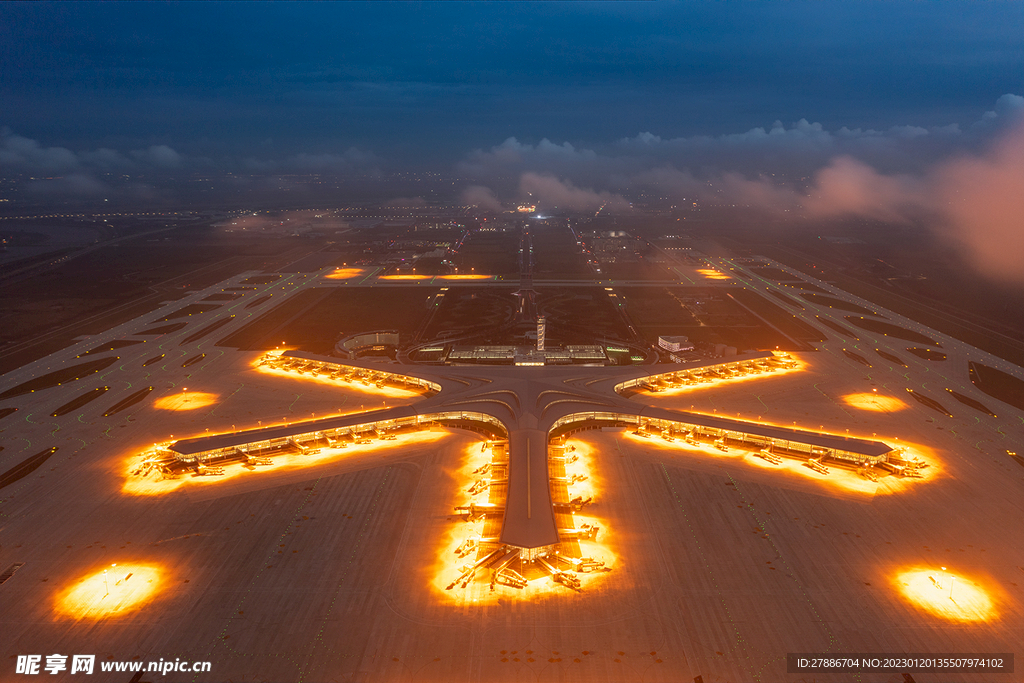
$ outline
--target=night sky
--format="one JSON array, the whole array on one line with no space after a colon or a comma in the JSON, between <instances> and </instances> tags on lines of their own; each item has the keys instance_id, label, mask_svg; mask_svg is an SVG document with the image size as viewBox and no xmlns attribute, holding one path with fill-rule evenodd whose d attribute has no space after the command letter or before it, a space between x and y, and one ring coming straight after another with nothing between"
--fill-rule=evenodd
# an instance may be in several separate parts
<instances>
[{"instance_id":1,"label":"night sky","mask_svg":"<svg viewBox=\"0 0 1024 683\"><path fill-rule=\"evenodd\" d=\"M276 162L298 154L345 154L355 148L389 166L449 167L473 150L494 147L510 137L532 145L543 139L593 148L647 132L665 139L737 133L806 119L829 130L971 125L1005 93L1024 94L1024 4L1017 2L969 3L815 2L780 3L397 3L250 4L236 3L4 3L0 8L1 42L0 121L11 133L77 152L106 148L126 153L156 145L225 165L251 159Z\"/></svg>"},{"instance_id":2,"label":"night sky","mask_svg":"<svg viewBox=\"0 0 1024 683\"><path fill-rule=\"evenodd\" d=\"M310 201L329 200L308 177L393 179L401 173L438 174L451 199L497 211L526 196L548 208L629 212L638 197L744 206L778 215L817 218L851 215L901 222L927 220L958 242L999 277L1017 279L1024 253L1024 144L1024 2L840 2L805 2L381 3L0 3L0 174L19 201L172 203L188 200L183 179L199 175L231 179L222 201L304 189ZM373 196L409 205L445 199L390 184Z\"/></svg>"}]
</instances>

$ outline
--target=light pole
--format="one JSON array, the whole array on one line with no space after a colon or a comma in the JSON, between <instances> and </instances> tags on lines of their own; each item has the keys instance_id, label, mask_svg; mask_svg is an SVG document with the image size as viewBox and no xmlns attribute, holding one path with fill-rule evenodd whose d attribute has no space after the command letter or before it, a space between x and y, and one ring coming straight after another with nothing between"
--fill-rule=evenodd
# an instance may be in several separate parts
<instances>
[{"instance_id":1,"label":"light pole","mask_svg":"<svg viewBox=\"0 0 1024 683\"><path fill-rule=\"evenodd\" d=\"M941 569L943 573L941 576L942 580L944 580L944 572L946 571L946 567L941 567ZM940 581L939 586L940 590L942 587L942 581Z\"/></svg>"},{"instance_id":2,"label":"light pole","mask_svg":"<svg viewBox=\"0 0 1024 683\"><path fill-rule=\"evenodd\" d=\"M956 576L951 576L951 583L949 599L955 602L952 597L953 591L953 587L955 580Z\"/></svg>"}]
</instances>

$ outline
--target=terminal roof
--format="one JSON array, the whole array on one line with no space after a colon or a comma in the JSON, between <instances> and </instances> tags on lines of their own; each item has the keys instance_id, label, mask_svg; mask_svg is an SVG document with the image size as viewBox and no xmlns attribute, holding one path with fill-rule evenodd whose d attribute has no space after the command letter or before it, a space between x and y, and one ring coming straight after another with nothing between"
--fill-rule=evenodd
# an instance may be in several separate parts
<instances>
[{"instance_id":1,"label":"terminal roof","mask_svg":"<svg viewBox=\"0 0 1024 683\"><path fill-rule=\"evenodd\" d=\"M799 430L754 422L646 406L619 394L616 389L634 380L721 364L772 358L771 351L683 364L591 367L569 366L432 366L345 360L298 351L287 351L287 357L421 379L442 387L440 392L410 404L387 409L323 418L252 430L181 440L171 445L172 450L185 456L257 442L419 415L453 414L462 411L481 413L501 423L509 437L509 482L502 542L521 547L538 547L555 543L558 538L551 500L547 469L547 443L549 433L558 420L570 415L589 412L611 414L624 421L646 418L668 420L877 457L894 450L883 442Z\"/></svg>"}]
</instances>

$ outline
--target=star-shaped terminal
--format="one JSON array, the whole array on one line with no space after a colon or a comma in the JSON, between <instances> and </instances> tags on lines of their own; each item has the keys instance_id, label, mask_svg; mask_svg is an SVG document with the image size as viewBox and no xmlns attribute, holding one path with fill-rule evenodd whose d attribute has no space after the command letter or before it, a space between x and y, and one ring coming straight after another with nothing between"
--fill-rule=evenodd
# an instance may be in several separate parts
<instances>
[{"instance_id":1,"label":"star-shaped terminal","mask_svg":"<svg viewBox=\"0 0 1024 683\"><path fill-rule=\"evenodd\" d=\"M635 398L666 389L799 371L800 363L785 354L759 352L689 364L591 367L532 364L472 366L387 365L315 355L294 350L264 355L256 365L262 370L371 385L384 392L390 387L420 393L424 398L406 405L175 441L150 449L133 471L136 477L176 477L191 470L194 475L221 475L228 463L241 463L251 468L274 465L275 456L299 453L308 455L421 433L438 425L471 430L484 434L491 458L477 467L471 493L489 492L487 502L470 502L455 509L471 522L483 522L483 527L454 550L467 564L450 572L449 590L489 575L492 589L498 584L521 588L540 575L573 589L580 589L579 575L603 569L603 562L582 555L579 540L595 540L599 528L594 523L577 526L575 516L594 500L592 496L570 494L569 487L588 478L577 466L578 454L564 439L576 431L606 427L627 428L634 437L660 440L667 447L745 451L760 457L767 467L800 464L822 477L838 466L873 482L882 474L921 478L925 462L883 442L646 405Z\"/></svg>"}]
</instances>

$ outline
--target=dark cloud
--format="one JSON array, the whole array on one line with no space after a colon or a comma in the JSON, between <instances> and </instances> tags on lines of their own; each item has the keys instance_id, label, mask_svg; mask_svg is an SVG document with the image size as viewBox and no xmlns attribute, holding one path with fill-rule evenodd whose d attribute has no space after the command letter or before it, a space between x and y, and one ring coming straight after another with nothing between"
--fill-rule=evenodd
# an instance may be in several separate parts
<instances>
[{"instance_id":1,"label":"dark cloud","mask_svg":"<svg viewBox=\"0 0 1024 683\"><path fill-rule=\"evenodd\" d=\"M0 172L29 175L21 182L27 196L37 199L83 200L96 197L165 202L178 198L187 200L188 188L181 183L197 172L217 176L221 190L266 193L290 192L312 196L315 192L311 187L321 175L340 177L351 174L372 178L380 175L381 160L374 154L354 147L338 153L328 151L296 153L275 159L246 158L240 161L230 156L215 158L183 154L168 144L157 144L124 152L105 147L92 150L74 151L64 147L48 146L4 128L0 132Z\"/></svg>"},{"instance_id":2,"label":"dark cloud","mask_svg":"<svg viewBox=\"0 0 1024 683\"><path fill-rule=\"evenodd\" d=\"M166 145L153 145L146 149L132 151L131 155L142 164L163 169L174 169L181 168L185 163L183 157L173 149Z\"/></svg>"},{"instance_id":3,"label":"dark cloud","mask_svg":"<svg viewBox=\"0 0 1024 683\"><path fill-rule=\"evenodd\" d=\"M187 165L187 159L167 145L154 145L144 149L132 150L126 155L112 149L104 148L76 153L64 147L45 147L38 141L15 134L5 127L0 133L0 166L5 170L34 173L60 173L82 168L84 172L149 169L179 169Z\"/></svg>"},{"instance_id":4,"label":"dark cloud","mask_svg":"<svg viewBox=\"0 0 1024 683\"><path fill-rule=\"evenodd\" d=\"M9 129L5 128L0 131L0 168L42 173L59 173L79 167L78 157L68 149L61 147L42 147L37 141L12 133Z\"/></svg>"},{"instance_id":5,"label":"dark cloud","mask_svg":"<svg viewBox=\"0 0 1024 683\"><path fill-rule=\"evenodd\" d=\"M38 200L86 200L100 198L112 199L116 198L147 202L168 200L167 194L148 183L122 178L114 184L106 177L112 174L160 174L177 173L195 166L195 160L189 160L167 145L154 145L145 149L131 150L126 154L107 148L77 152L63 147L47 147L35 140L16 134L5 128L0 133L0 171L29 175L21 184L26 196Z\"/></svg>"}]
</instances>

